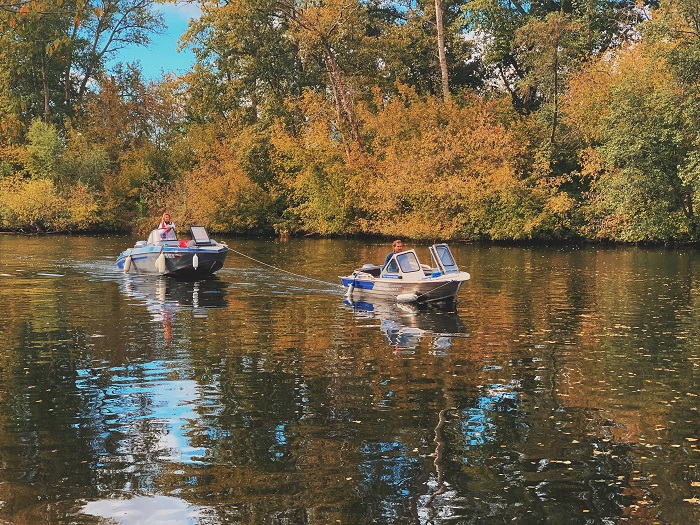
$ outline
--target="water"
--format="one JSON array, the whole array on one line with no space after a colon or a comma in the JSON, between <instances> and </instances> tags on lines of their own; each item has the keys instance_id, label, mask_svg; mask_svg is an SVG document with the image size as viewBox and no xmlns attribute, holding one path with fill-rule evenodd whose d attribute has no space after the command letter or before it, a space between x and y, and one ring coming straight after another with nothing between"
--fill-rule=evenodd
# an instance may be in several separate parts
<instances>
[{"instance_id":1,"label":"water","mask_svg":"<svg viewBox=\"0 0 700 525\"><path fill-rule=\"evenodd\" d=\"M414 311L385 303L346 305L336 279L360 263L382 261L389 244L341 240L262 241L226 239L231 248L260 262L232 253L215 280L193 283L117 274L113 259L135 239L124 237L21 237L0 235L0 523L17 524L428 524L692 524L700 522L700 419L697 414L700 365L700 258L697 251L626 248L561 249L452 246L455 258L473 277L460 294L456 311Z\"/></svg>"}]
</instances>

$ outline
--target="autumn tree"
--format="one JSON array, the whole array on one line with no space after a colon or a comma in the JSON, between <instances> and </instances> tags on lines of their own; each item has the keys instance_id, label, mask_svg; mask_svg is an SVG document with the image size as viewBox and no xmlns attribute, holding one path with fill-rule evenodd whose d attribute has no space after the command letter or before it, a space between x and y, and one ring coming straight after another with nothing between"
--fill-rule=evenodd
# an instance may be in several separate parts
<instances>
[{"instance_id":1,"label":"autumn tree","mask_svg":"<svg viewBox=\"0 0 700 525\"><path fill-rule=\"evenodd\" d=\"M591 190L584 208L588 221L587 235L622 241L645 241L698 240L697 210L700 199L700 173L697 153L700 142L698 83L673 63L686 51L665 25L672 19L682 24L676 26L686 38L695 31L679 9L679 3L672 2L662 7L657 19L650 22L649 34L656 32L664 38L649 37L639 44L592 63L574 78L566 107L567 119L584 133L589 148L583 157L583 175L591 179ZM596 97L586 94L595 87Z\"/></svg>"}]
</instances>

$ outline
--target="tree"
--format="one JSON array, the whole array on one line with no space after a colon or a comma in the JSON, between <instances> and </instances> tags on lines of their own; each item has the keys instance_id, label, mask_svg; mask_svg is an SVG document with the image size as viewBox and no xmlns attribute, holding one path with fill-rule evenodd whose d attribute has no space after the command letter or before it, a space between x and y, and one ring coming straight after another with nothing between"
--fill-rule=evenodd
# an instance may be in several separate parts
<instances>
[{"instance_id":1,"label":"tree","mask_svg":"<svg viewBox=\"0 0 700 525\"><path fill-rule=\"evenodd\" d=\"M27 136L29 143L27 147L29 154L27 164L27 168L29 172L33 177L51 180L58 183L62 169L61 163L65 149L65 143L59 132L53 124L49 124L39 120L35 120L30 126Z\"/></svg>"},{"instance_id":2,"label":"tree","mask_svg":"<svg viewBox=\"0 0 700 525\"><path fill-rule=\"evenodd\" d=\"M518 87L524 98L533 92L545 103L550 104L550 127L549 140L550 146L554 145L559 117L559 98L566 85L565 80L569 73L576 67L579 60L586 55L579 23L569 15L559 12L547 14L544 20L532 19L516 31L514 44L517 48L527 70Z\"/></svg>"},{"instance_id":3,"label":"tree","mask_svg":"<svg viewBox=\"0 0 700 525\"><path fill-rule=\"evenodd\" d=\"M552 44L552 38L557 32L555 25L561 26L553 15L565 16L577 35L558 33L571 43L576 42L575 50L580 59L590 56L596 56L635 37L638 25L643 19L643 11L637 8L636 2L628 0L590 0L586 2L558 1L542 1L528 3L517 0L473 0L464 6L466 28L478 36L484 51L484 63L491 69L492 83L503 86L511 96L515 108L523 114L539 110L543 95L531 81L532 57L528 58L528 50L531 46L521 46L525 34L532 45L537 39L539 34L534 29L538 23L544 23L541 36ZM578 44L581 39L587 43L585 47ZM566 42L559 38L558 48ZM573 58L573 48L566 53ZM532 23L530 31L525 27Z\"/></svg>"},{"instance_id":4,"label":"tree","mask_svg":"<svg viewBox=\"0 0 700 525\"><path fill-rule=\"evenodd\" d=\"M19 114L19 120L26 125L36 117L60 122L73 111L82 100L91 81L97 79L104 70L107 60L126 45L146 45L149 41L149 33L163 28L162 16L154 11L155 0L22 0L0 11L0 49L0 74L6 83L6 106Z\"/></svg>"},{"instance_id":5,"label":"tree","mask_svg":"<svg viewBox=\"0 0 700 525\"><path fill-rule=\"evenodd\" d=\"M435 0L435 13L437 36L437 42L441 76L441 81L443 97L446 100L450 98L448 69L445 48L445 39L443 19L443 9L442 0Z\"/></svg>"},{"instance_id":6,"label":"tree","mask_svg":"<svg viewBox=\"0 0 700 525\"><path fill-rule=\"evenodd\" d=\"M700 173L697 150L700 134L698 119L700 104L694 90L685 89L673 73L665 57L676 46L673 41L646 42L595 62L574 77L572 94L566 105L567 118L574 127L580 122L588 138L589 150L584 158L583 175L591 179L591 190L583 207L589 222L588 235L622 241L649 241L698 240L699 232L696 211L700 203ZM591 77L595 78L605 103L600 105L600 96L589 97L577 86L591 85Z\"/></svg>"}]
</instances>

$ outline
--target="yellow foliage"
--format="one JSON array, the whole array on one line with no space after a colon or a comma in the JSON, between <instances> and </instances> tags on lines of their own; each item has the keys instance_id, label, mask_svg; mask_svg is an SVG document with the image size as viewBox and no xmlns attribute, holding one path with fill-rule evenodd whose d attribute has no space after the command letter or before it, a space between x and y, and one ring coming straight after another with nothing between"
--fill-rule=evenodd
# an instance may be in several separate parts
<instances>
[{"instance_id":1,"label":"yellow foliage","mask_svg":"<svg viewBox=\"0 0 700 525\"><path fill-rule=\"evenodd\" d=\"M53 181L45 179L29 179L15 176L0 179L0 226L6 229L36 231L58 231L89 230L95 228L99 223L99 206L96 199L83 184L79 183L70 188L65 195L59 194Z\"/></svg>"},{"instance_id":2,"label":"yellow foliage","mask_svg":"<svg viewBox=\"0 0 700 525\"><path fill-rule=\"evenodd\" d=\"M432 237L448 238L486 232L489 219L483 212L489 208L485 201L498 199L521 185L517 165L522 149L502 123L495 117L497 105L488 103L475 96L468 96L462 105L431 97L420 100L411 89L400 87L401 96L388 102L375 114L365 111L362 116L366 132L374 138L368 148L372 151L375 173L364 175L362 208L374 219L363 224L366 232L427 238Z\"/></svg>"},{"instance_id":3,"label":"yellow foliage","mask_svg":"<svg viewBox=\"0 0 700 525\"><path fill-rule=\"evenodd\" d=\"M28 229L34 231L41 231L55 228L60 213L61 203L53 182L45 179L25 179L18 177L7 177L0 180L0 218L3 226L15 229Z\"/></svg>"},{"instance_id":4,"label":"yellow foliage","mask_svg":"<svg viewBox=\"0 0 700 525\"><path fill-rule=\"evenodd\" d=\"M274 147L273 162L281 183L291 196L292 204L291 210L301 221L303 231L326 235L358 232L353 210L359 203L353 191L355 181L361 178L363 170L348 160L339 132L334 126L334 111L320 95L308 92L297 102L308 117L302 133L297 136L279 125L273 130L271 142ZM279 226L287 229L287 224Z\"/></svg>"},{"instance_id":5,"label":"yellow foliage","mask_svg":"<svg viewBox=\"0 0 700 525\"><path fill-rule=\"evenodd\" d=\"M99 223L100 218L99 213L100 207L95 197L84 184L78 182L68 190L64 200L65 206L66 216L64 220L63 229L84 231L94 229Z\"/></svg>"},{"instance_id":6,"label":"yellow foliage","mask_svg":"<svg viewBox=\"0 0 700 525\"><path fill-rule=\"evenodd\" d=\"M260 187L250 180L236 158L226 146L218 144L216 156L203 162L183 179L182 184L183 199L186 204L182 209L177 220L182 224L197 224L205 226L212 231L246 231L255 227L260 221L259 214L266 198Z\"/></svg>"},{"instance_id":7,"label":"yellow foliage","mask_svg":"<svg viewBox=\"0 0 700 525\"><path fill-rule=\"evenodd\" d=\"M357 116L361 123L366 152L347 152L336 127L332 107L318 94L308 94L297 102L307 119L301 133L294 133L280 126L272 132L275 170L292 196L292 211L298 220L297 229L326 235L355 233L428 239L472 238L485 237L500 239L528 238L563 230L575 202L567 197L556 198L558 186L550 184L537 185L531 176L537 164L548 174L546 158L537 163L527 151L528 143L523 137L535 136L501 100L486 101L476 95L464 94L458 102L419 96L410 88L399 84L396 97L389 99L378 96L371 107L357 105Z\"/></svg>"},{"instance_id":8,"label":"yellow foliage","mask_svg":"<svg viewBox=\"0 0 700 525\"><path fill-rule=\"evenodd\" d=\"M606 128L606 122L610 117L610 103L614 91L623 88L639 93L668 89L671 83L669 66L663 58L661 53L663 45L639 43L607 54L596 60L592 61L571 77L569 89L562 103L563 120L572 129L578 130L581 136L587 144L599 144L605 140L603 134Z\"/></svg>"}]
</instances>

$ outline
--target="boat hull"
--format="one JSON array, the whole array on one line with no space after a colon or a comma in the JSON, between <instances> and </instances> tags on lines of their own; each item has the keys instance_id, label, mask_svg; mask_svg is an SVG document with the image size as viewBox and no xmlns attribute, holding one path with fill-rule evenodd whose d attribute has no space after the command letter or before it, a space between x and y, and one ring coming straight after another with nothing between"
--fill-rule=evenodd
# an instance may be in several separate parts
<instances>
[{"instance_id":1,"label":"boat hull","mask_svg":"<svg viewBox=\"0 0 700 525\"><path fill-rule=\"evenodd\" d=\"M388 298L403 302L414 302L421 303L454 301L462 286L469 278L469 274L461 272L453 277L443 276L436 278L413 282L405 282L399 279L378 278L351 275L346 277L341 277L342 284L345 289L354 299Z\"/></svg>"},{"instance_id":2,"label":"boat hull","mask_svg":"<svg viewBox=\"0 0 700 525\"><path fill-rule=\"evenodd\" d=\"M198 279L208 277L223 267L229 249L223 245L204 248L183 248L167 246L150 246L129 249L120 254L117 260L117 267L127 273L165 275L185 279ZM160 267L158 261L162 253L165 263ZM197 258L197 264L194 263L195 254Z\"/></svg>"}]
</instances>

